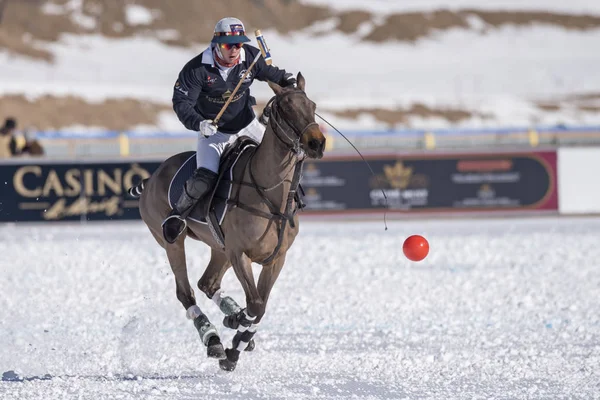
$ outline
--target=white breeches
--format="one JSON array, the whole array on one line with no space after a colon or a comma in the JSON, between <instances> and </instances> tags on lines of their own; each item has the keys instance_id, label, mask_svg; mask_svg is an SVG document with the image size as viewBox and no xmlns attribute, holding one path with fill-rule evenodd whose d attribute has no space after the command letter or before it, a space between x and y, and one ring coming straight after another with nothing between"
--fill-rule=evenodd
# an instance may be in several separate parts
<instances>
[{"instance_id":1,"label":"white breeches","mask_svg":"<svg viewBox=\"0 0 600 400\"><path fill-rule=\"evenodd\" d=\"M226 134L219 131L213 135L207 138L199 134L197 145L197 167L208 169L218 174L220 158L227 146L232 144L241 136L248 136L254 139L259 143L261 142L266 128L255 118L248 126L236 134Z\"/></svg>"}]
</instances>

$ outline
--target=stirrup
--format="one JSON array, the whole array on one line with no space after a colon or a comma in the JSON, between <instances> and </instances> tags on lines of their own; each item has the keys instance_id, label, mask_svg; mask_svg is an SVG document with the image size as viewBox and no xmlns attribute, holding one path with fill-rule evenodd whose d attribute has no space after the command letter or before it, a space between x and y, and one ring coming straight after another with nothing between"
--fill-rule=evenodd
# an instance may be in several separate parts
<instances>
[{"instance_id":1,"label":"stirrup","mask_svg":"<svg viewBox=\"0 0 600 400\"><path fill-rule=\"evenodd\" d=\"M187 222L184 218L183 220L180 215L173 213L163 221L162 226L163 237L169 244L173 244L177 239L185 230L187 227Z\"/></svg>"}]
</instances>

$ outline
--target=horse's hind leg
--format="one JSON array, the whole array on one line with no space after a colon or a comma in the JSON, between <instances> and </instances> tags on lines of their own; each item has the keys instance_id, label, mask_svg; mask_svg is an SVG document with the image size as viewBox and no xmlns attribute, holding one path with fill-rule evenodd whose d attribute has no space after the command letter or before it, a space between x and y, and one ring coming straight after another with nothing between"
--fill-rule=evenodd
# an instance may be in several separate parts
<instances>
[{"instance_id":1,"label":"horse's hind leg","mask_svg":"<svg viewBox=\"0 0 600 400\"><path fill-rule=\"evenodd\" d=\"M204 345L207 346L207 357L222 359L226 357L223 346L220 340L216 327L210 323L207 317L196 304L196 300L188 278L185 253L184 240L183 236L175 244L165 246L168 259L173 272L175 276L176 286L176 294L178 299L182 304L186 310L187 317L192 320L197 330Z\"/></svg>"},{"instance_id":2,"label":"horse's hind leg","mask_svg":"<svg viewBox=\"0 0 600 400\"><path fill-rule=\"evenodd\" d=\"M204 273L198 282L198 287L202 292L206 294L208 298L212 299L215 294L220 290L223 277L227 270L231 265L225 253L211 248L211 259Z\"/></svg>"},{"instance_id":3,"label":"horse's hind leg","mask_svg":"<svg viewBox=\"0 0 600 400\"><path fill-rule=\"evenodd\" d=\"M226 327L233 329L237 329L241 323L249 327L249 320L245 318L247 315L240 305L231 297L225 294L221 287L222 278L231 264L225 253L213 249L211 253L211 259L208 266L198 283L199 289L209 297L219 308L225 315L223 323ZM246 351L252 351L255 346L252 339L245 348Z\"/></svg>"}]
</instances>

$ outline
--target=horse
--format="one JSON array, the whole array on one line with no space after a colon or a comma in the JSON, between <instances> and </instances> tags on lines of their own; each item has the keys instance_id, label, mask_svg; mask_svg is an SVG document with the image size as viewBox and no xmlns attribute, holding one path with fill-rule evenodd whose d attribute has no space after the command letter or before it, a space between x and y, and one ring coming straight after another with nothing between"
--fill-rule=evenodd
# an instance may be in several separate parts
<instances>
[{"instance_id":1,"label":"horse","mask_svg":"<svg viewBox=\"0 0 600 400\"><path fill-rule=\"evenodd\" d=\"M219 225L212 207L217 197L214 188L212 198L195 207L202 207L207 222L188 220L186 231L172 244L167 243L162 234L161 224L171 210L168 198L171 182L186 160L195 157L195 152L179 153L165 160L150 177L130 189L129 193L139 198L139 211L142 219L159 245L164 248L175 279L177 297L186 311L187 318L193 321L207 352L207 357L219 360L220 368L226 371L234 371L242 350L252 351L255 346L253 338L258 324L263 319L270 293L284 265L287 253L299 232L298 207L298 189L303 162L306 158L319 159L323 157L326 139L315 120L316 105L305 94L305 78L298 72L296 87L283 87L271 82L267 82L275 95L266 106L264 113L270 112L262 141L238 150L235 164L231 167L223 167L225 154L221 157L220 182L216 186L229 183L231 196L225 203L226 213ZM188 278L184 243L187 237L207 244L211 251L211 258L197 284L199 290L215 303L225 315L223 322L225 327L237 330L230 348L224 349L217 329L198 306ZM242 307L221 289L222 277L231 266L245 293L246 307ZM258 281L254 281L252 262L262 265ZM229 168L231 180L225 179Z\"/></svg>"}]
</instances>

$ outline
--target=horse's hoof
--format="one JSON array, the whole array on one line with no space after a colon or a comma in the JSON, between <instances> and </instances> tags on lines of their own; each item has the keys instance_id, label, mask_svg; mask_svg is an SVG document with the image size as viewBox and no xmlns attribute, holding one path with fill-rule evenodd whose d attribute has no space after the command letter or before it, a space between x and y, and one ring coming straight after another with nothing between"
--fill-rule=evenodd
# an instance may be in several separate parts
<instances>
[{"instance_id":1,"label":"horse's hoof","mask_svg":"<svg viewBox=\"0 0 600 400\"><path fill-rule=\"evenodd\" d=\"M227 358L224 348L218 336L212 336L209 340L207 346L207 357L216 359L223 360Z\"/></svg>"},{"instance_id":2,"label":"horse's hoof","mask_svg":"<svg viewBox=\"0 0 600 400\"><path fill-rule=\"evenodd\" d=\"M225 371L232 371L235 369L237 362L238 361L240 352L238 350L232 349L226 349L225 352L227 356L227 358L219 361L220 368Z\"/></svg>"},{"instance_id":3,"label":"horse's hoof","mask_svg":"<svg viewBox=\"0 0 600 400\"><path fill-rule=\"evenodd\" d=\"M219 365L222 370L230 372L234 371L235 368L237 363L229 360L228 359L224 359L219 361Z\"/></svg>"},{"instance_id":4,"label":"horse's hoof","mask_svg":"<svg viewBox=\"0 0 600 400\"><path fill-rule=\"evenodd\" d=\"M251 339L245 349L245 351L251 352L252 351L255 349L255 344L254 339Z\"/></svg>"}]
</instances>

